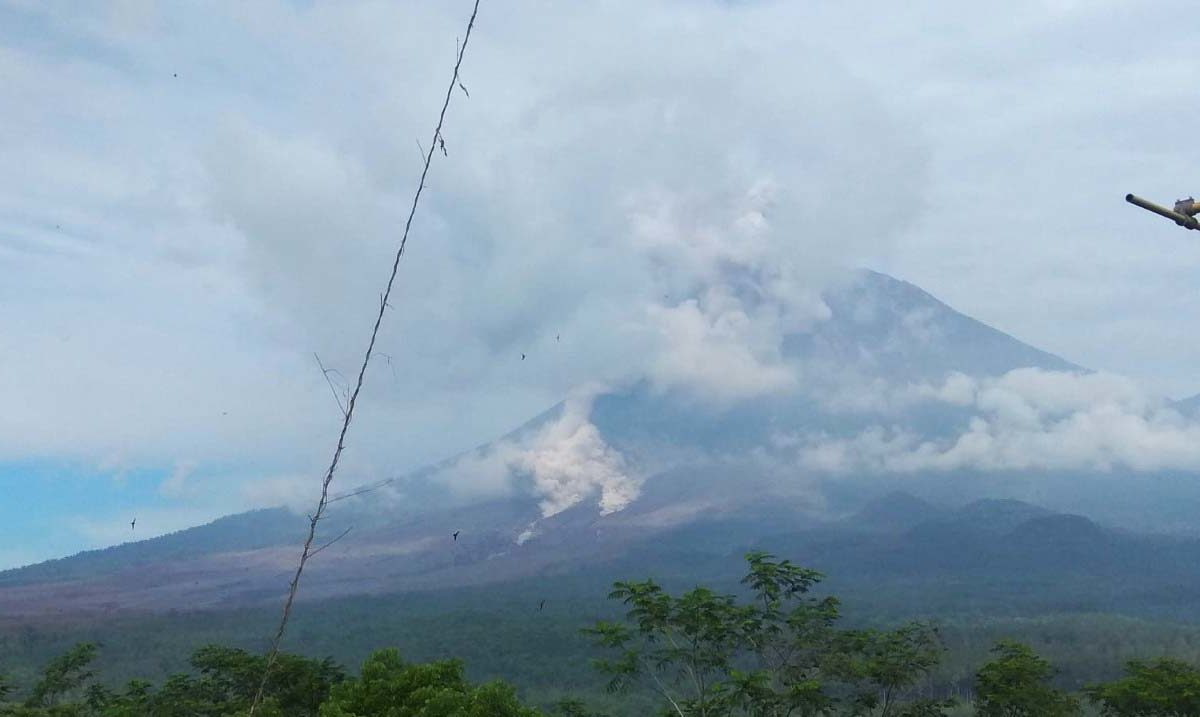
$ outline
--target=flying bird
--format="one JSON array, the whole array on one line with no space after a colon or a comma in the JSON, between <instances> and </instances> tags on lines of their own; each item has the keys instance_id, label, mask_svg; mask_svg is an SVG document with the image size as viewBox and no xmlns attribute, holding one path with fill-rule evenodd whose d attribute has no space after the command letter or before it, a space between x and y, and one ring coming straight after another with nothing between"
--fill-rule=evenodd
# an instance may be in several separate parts
<instances>
[{"instance_id":1,"label":"flying bird","mask_svg":"<svg viewBox=\"0 0 1200 717\"><path fill-rule=\"evenodd\" d=\"M136 518L131 521L131 530L134 530L136 525Z\"/></svg>"},{"instance_id":2,"label":"flying bird","mask_svg":"<svg viewBox=\"0 0 1200 717\"><path fill-rule=\"evenodd\" d=\"M544 607L546 600L542 599L539 604L538 611L542 611Z\"/></svg>"},{"instance_id":3,"label":"flying bird","mask_svg":"<svg viewBox=\"0 0 1200 717\"><path fill-rule=\"evenodd\" d=\"M457 537L459 536L461 530L457 530L453 532L452 537L455 542L457 541Z\"/></svg>"},{"instance_id":4,"label":"flying bird","mask_svg":"<svg viewBox=\"0 0 1200 717\"><path fill-rule=\"evenodd\" d=\"M556 342L559 342L560 340L560 334L556 334Z\"/></svg>"},{"instance_id":5,"label":"flying bird","mask_svg":"<svg viewBox=\"0 0 1200 717\"><path fill-rule=\"evenodd\" d=\"M523 352L521 355L521 359L522 361L525 360L526 356Z\"/></svg>"}]
</instances>

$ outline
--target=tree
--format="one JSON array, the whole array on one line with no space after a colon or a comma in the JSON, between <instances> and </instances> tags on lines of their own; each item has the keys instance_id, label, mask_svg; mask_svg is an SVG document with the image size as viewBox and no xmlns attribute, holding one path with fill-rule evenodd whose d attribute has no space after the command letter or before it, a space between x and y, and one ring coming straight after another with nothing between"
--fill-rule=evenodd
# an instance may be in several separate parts
<instances>
[{"instance_id":1,"label":"tree","mask_svg":"<svg viewBox=\"0 0 1200 717\"><path fill-rule=\"evenodd\" d=\"M79 688L93 676L93 672L87 669L96 656L97 646L92 643L79 643L62 655L50 661L43 670L41 679L35 684L29 696L25 702L25 706L30 708L51 707L59 703L62 697Z\"/></svg>"},{"instance_id":2,"label":"tree","mask_svg":"<svg viewBox=\"0 0 1200 717\"><path fill-rule=\"evenodd\" d=\"M1088 686L1084 691L1089 698L1100 705L1102 713L1111 717L1187 717L1200 714L1200 670L1185 662L1170 658L1161 658L1150 662L1132 661L1126 664L1126 676L1111 683Z\"/></svg>"},{"instance_id":3,"label":"tree","mask_svg":"<svg viewBox=\"0 0 1200 717\"><path fill-rule=\"evenodd\" d=\"M610 690L641 681L658 692L667 703L666 711L679 717L724 717L736 715L779 717L834 714L838 711L899 717L901 695L937 663L940 647L929 629L916 623L895 632L841 631L835 628L839 605L834 597L817 598L807 595L823 575L760 551L746 555L749 570L742 582L751 594L746 603L701 586L674 598L652 581L616 583L610 596L630 606L624 623L600 622L586 631L598 645L616 652L615 658L595 661L596 666L610 677ZM912 703L905 708L935 715L938 703Z\"/></svg>"},{"instance_id":4,"label":"tree","mask_svg":"<svg viewBox=\"0 0 1200 717\"><path fill-rule=\"evenodd\" d=\"M843 679L860 685L859 693L854 702L867 711L878 710L879 717L893 717L901 714L914 715L935 715L952 706L952 701L922 700L904 705L902 701L910 690L939 663L943 648L934 628L924 623L912 622L891 631L866 630L845 632L841 638L840 648L836 654L845 662L838 673Z\"/></svg>"},{"instance_id":5,"label":"tree","mask_svg":"<svg viewBox=\"0 0 1200 717\"><path fill-rule=\"evenodd\" d=\"M404 662L397 651L389 649L376 652L364 663L360 677L344 681L333 688L329 700L320 707L320 717L541 717L540 713L519 703L511 686L498 681L472 687L465 679L461 662L448 660L424 664L409 664Z\"/></svg>"},{"instance_id":6,"label":"tree","mask_svg":"<svg viewBox=\"0 0 1200 717\"><path fill-rule=\"evenodd\" d=\"M190 691L214 703L241 709L248 708L266 668L266 658L239 649L210 645L196 651L189 662L200 674L200 679L190 686ZM319 661L294 655L280 654L266 684L265 697L285 714L301 717L316 717L321 704L328 696L332 687L345 679L345 670L328 658ZM182 683L177 686L186 692L189 685Z\"/></svg>"},{"instance_id":7,"label":"tree","mask_svg":"<svg viewBox=\"0 0 1200 717\"><path fill-rule=\"evenodd\" d=\"M1049 683L1056 672L1049 662L1035 654L1028 646L1013 641L1000 641L990 651L997 657L980 668L976 676L976 713L981 717L1069 717L1082 714L1077 700L1060 690L1053 688Z\"/></svg>"}]
</instances>

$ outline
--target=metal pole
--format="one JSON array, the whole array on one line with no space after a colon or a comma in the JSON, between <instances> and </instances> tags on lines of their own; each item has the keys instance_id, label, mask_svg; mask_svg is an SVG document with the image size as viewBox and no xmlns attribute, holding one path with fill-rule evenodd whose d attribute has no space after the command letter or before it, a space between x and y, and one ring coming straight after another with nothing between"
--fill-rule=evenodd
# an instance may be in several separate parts
<instances>
[{"instance_id":1,"label":"metal pole","mask_svg":"<svg viewBox=\"0 0 1200 717\"><path fill-rule=\"evenodd\" d=\"M1132 194L1127 194L1125 198L1127 202L1135 205L1171 220L1180 226L1193 230L1200 230L1200 221L1193 217L1182 214L1144 199Z\"/></svg>"}]
</instances>

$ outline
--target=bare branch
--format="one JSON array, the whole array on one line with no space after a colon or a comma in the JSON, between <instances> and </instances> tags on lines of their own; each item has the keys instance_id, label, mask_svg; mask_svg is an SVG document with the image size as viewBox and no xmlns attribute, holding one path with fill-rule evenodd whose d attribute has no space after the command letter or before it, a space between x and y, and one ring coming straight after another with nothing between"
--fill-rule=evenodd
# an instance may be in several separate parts
<instances>
[{"instance_id":1,"label":"bare branch","mask_svg":"<svg viewBox=\"0 0 1200 717\"><path fill-rule=\"evenodd\" d=\"M389 478L359 488L349 492L331 497L326 503L332 503L336 502L374 491L396 482L399 478Z\"/></svg>"},{"instance_id":2,"label":"bare branch","mask_svg":"<svg viewBox=\"0 0 1200 717\"><path fill-rule=\"evenodd\" d=\"M387 308L387 302L392 292L416 212L426 181L433 155L434 144L428 153L423 152L423 167L385 289L356 380L353 391L349 393L342 424L329 466L322 481L321 494L302 549L294 576L290 584L278 627L271 643L262 677L247 716L253 717L262 700L270 674L278 658L279 648L286 630L304 568L311 557L316 528L329 503L329 489L337 470L345 445L346 438ZM459 76L464 56L478 12L480 0L475 0L433 134L435 140L440 134L455 86L460 85Z\"/></svg>"},{"instance_id":3,"label":"bare branch","mask_svg":"<svg viewBox=\"0 0 1200 717\"><path fill-rule=\"evenodd\" d=\"M336 537L328 542L312 551L309 555L309 559L310 559L325 549L336 543L347 535L352 530L352 526L347 528L340 534Z\"/></svg>"},{"instance_id":4,"label":"bare branch","mask_svg":"<svg viewBox=\"0 0 1200 717\"><path fill-rule=\"evenodd\" d=\"M341 377L343 381L345 380L341 373L335 369L331 368L326 368L321 361L318 354L314 352L313 355L338 405L343 415L346 416L347 409L332 382L329 374L334 373ZM344 395L345 389L342 390Z\"/></svg>"},{"instance_id":5,"label":"bare branch","mask_svg":"<svg viewBox=\"0 0 1200 717\"><path fill-rule=\"evenodd\" d=\"M659 693L665 697L670 703L677 714L681 717L686 717L684 712L666 687L657 676L655 668L651 665L642 657L643 667L653 680Z\"/></svg>"}]
</instances>

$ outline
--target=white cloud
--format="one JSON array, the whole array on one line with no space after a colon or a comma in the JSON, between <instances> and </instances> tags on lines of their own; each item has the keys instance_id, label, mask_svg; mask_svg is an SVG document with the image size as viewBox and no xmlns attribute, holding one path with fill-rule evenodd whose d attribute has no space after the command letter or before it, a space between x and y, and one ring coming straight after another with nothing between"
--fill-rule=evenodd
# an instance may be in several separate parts
<instances>
[{"instance_id":1,"label":"white cloud","mask_svg":"<svg viewBox=\"0 0 1200 717\"><path fill-rule=\"evenodd\" d=\"M12 108L0 146L0 270L14 280L0 289L0 391L23 410L0 413L0 459L64 456L95 463L117 454L127 465L167 467L186 454L208 475L219 465L230 477L210 484L244 494L243 477L319 473L339 416L310 354L348 375L358 360L417 177L417 140L424 144L468 3L316 5L226 3L195 12L185 7L59 12L38 5L6 10L45 37L0 36L1 103ZM483 10L463 72L471 97L456 93L444 133L449 156L437 158L385 327L346 455L348 476L392 475L493 438L590 380L621 381L647 375L662 385L730 399L788 387L794 380L778 355L779 334L822 317L818 292L837 272L881 251L916 215L925 156L921 141L830 53L796 43L784 9L620 0L599 7L519 2L499 13ZM874 201L887 226L858 210L864 183L886 189Z\"/></svg>"},{"instance_id":2,"label":"white cloud","mask_svg":"<svg viewBox=\"0 0 1200 717\"><path fill-rule=\"evenodd\" d=\"M940 401L971 412L964 429L947 438L925 437L899 426L874 426L849 439L808 436L799 451L801 465L819 471L917 472L968 469L987 471L1030 470L1200 470L1200 422L1185 418L1160 399L1153 398L1126 378L1101 373L1086 374L1020 369L996 378L977 380L955 375L941 386L910 386L898 390L908 400Z\"/></svg>"},{"instance_id":3,"label":"white cloud","mask_svg":"<svg viewBox=\"0 0 1200 717\"><path fill-rule=\"evenodd\" d=\"M188 479L195 473L196 465L195 461L177 461L170 475L159 484L158 490L161 495L174 498L183 497L193 492L193 486L188 485Z\"/></svg>"}]
</instances>

